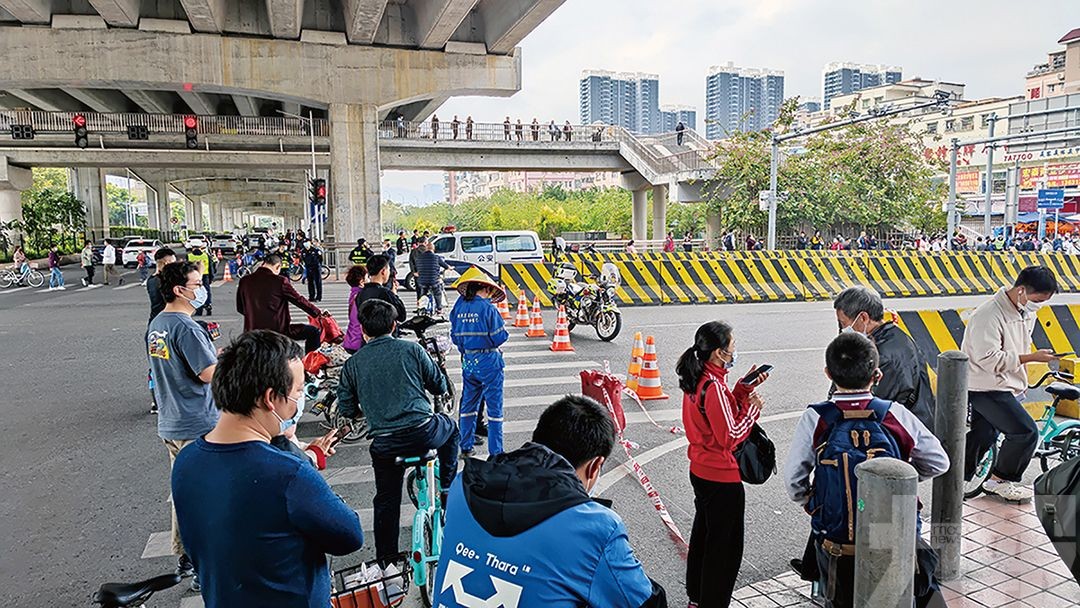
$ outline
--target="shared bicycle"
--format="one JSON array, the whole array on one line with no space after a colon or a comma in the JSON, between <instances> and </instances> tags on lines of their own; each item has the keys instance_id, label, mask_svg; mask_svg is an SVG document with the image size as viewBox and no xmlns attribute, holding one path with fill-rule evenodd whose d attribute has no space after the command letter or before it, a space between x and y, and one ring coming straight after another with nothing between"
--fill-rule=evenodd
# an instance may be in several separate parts
<instances>
[{"instance_id":1,"label":"shared bicycle","mask_svg":"<svg viewBox=\"0 0 1080 608\"><path fill-rule=\"evenodd\" d=\"M44 275L39 271L30 267L28 265L21 269L13 268L8 268L0 269L0 287L4 288L15 287L25 285L36 288L42 286L44 282Z\"/></svg>"},{"instance_id":2,"label":"shared bicycle","mask_svg":"<svg viewBox=\"0 0 1080 608\"><path fill-rule=\"evenodd\" d=\"M1053 396L1053 401L1046 406L1041 417L1036 421L1039 428L1039 442L1034 456L1039 458L1041 470L1045 472L1063 462L1080 455L1080 420L1070 420L1059 423L1055 418L1060 400L1080 400L1080 388L1073 384L1074 376L1065 372L1050 370L1035 383L1029 386L1029 390L1045 387L1046 392ZM999 436L998 441L992 445L977 464L972 479L964 482L964 498L974 498L983 492L983 483L991 476L1003 438ZM1046 387L1047 380L1055 380Z\"/></svg>"},{"instance_id":3,"label":"shared bicycle","mask_svg":"<svg viewBox=\"0 0 1080 608\"><path fill-rule=\"evenodd\" d=\"M444 517L439 480L438 454L436 450L431 450L422 456L410 457L399 457L395 459L397 465L413 467L407 475L406 484L410 500L417 510L414 516L412 526L412 549L407 560L412 573L412 581L420 590L422 602L428 608L433 605L436 591L435 578L442 545Z\"/></svg>"}]
</instances>

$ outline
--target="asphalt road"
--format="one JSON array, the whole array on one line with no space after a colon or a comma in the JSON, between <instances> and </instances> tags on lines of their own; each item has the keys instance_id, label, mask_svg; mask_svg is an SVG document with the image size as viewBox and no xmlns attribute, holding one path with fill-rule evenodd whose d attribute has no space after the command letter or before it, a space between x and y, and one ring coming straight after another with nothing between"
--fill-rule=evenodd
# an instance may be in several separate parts
<instances>
[{"instance_id":1,"label":"asphalt road","mask_svg":"<svg viewBox=\"0 0 1080 608\"><path fill-rule=\"evenodd\" d=\"M0 342L2 346L0 416L6 431L0 449L0 584L8 605L89 605L89 596L101 582L134 580L170 571L175 562L161 548L169 526L167 456L148 408L142 340L148 309L144 288L134 285L79 289L77 271L69 271L67 292L27 289L0 291ZM765 399L765 428L776 443L782 462L799 411L824 397L828 384L823 374L823 349L837 328L829 302L625 308L623 332L613 343L601 343L588 328L574 329L575 354L550 354L546 340L526 340L517 329L507 349L507 447L525 442L543 406L578 387L577 370L609 360L614 371L625 374L634 331L656 335L663 386L671 398L646 404L662 428L681 423L681 396L674 373L675 362L701 323L718 318L734 325L741 373L756 363L771 363L776 369L761 391ZM776 477L763 486L747 487L747 545L739 583L759 581L785 570L788 559L801 554L808 518L787 499L781 482ZM626 459L617 447L599 487L628 525L631 540L650 574L667 588L672 606L683 603L683 558L636 481L619 463ZM634 451L685 536L689 534L694 510L683 438L651 425L629 404L627 437L641 446ZM327 476L336 491L359 512L366 529L370 529L373 488L365 445L345 446L331 460ZM222 325L223 343L242 329L234 309L235 283L214 289L216 320ZM898 310L973 306L984 297L890 300L889 307ZM156 595L153 606L199 606L198 598L179 588ZM344 323L346 285L327 284L324 304ZM312 437L320 432L319 422L309 415L300 424L300 436ZM367 546L359 554L334 561L335 569L372 556ZM546 310L544 323L550 333L555 315ZM1080 302L1080 296L1060 296L1055 302Z\"/></svg>"}]
</instances>

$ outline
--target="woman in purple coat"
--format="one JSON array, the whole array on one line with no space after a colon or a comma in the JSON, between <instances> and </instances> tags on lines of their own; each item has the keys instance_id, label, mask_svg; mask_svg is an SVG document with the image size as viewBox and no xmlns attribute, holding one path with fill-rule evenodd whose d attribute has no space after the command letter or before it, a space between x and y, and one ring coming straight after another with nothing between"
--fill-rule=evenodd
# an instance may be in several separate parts
<instances>
[{"instance_id":1,"label":"woman in purple coat","mask_svg":"<svg viewBox=\"0 0 1080 608\"><path fill-rule=\"evenodd\" d=\"M351 288L349 299L349 321L342 345L345 350L351 354L355 353L363 344L362 329L357 317L356 296L362 289L366 281L366 268L361 265L354 265L349 269L345 280Z\"/></svg>"}]
</instances>

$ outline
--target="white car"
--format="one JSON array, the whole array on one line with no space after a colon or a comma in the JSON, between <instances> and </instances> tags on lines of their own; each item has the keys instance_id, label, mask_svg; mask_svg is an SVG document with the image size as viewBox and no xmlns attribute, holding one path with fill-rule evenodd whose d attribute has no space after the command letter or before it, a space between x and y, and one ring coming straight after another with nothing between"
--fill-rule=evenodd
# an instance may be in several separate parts
<instances>
[{"instance_id":1,"label":"white car","mask_svg":"<svg viewBox=\"0 0 1080 608\"><path fill-rule=\"evenodd\" d=\"M202 234L190 234L184 245L185 249L189 250L198 247L205 249L209 248L210 241L206 235Z\"/></svg>"},{"instance_id":2,"label":"white car","mask_svg":"<svg viewBox=\"0 0 1080 608\"><path fill-rule=\"evenodd\" d=\"M140 239L134 239L127 242L123 248L122 262L125 267L133 267L137 266L137 259L140 252L145 252L151 259L155 252L164 246L160 240Z\"/></svg>"},{"instance_id":3,"label":"white car","mask_svg":"<svg viewBox=\"0 0 1080 608\"><path fill-rule=\"evenodd\" d=\"M240 242L239 238L234 235L226 233L220 233L218 234L214 234L211 243L210 248L214 250L220 250L224 254L229 255L235 252L236 249Z\"/></svg>"}]
</instances>

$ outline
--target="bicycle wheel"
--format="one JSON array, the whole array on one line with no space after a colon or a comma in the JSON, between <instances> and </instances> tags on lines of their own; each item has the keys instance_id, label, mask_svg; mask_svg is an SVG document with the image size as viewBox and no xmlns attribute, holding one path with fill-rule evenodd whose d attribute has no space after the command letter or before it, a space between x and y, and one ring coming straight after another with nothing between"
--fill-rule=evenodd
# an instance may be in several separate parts
<instances>
[{"instance_id":1,"label":"bicycle wheel","mask_svg":"<svg viewBox=\"0 0 1080 608\"><path fill-rule=\"evenodd\" d=\"M416 484L416 469L414 468L408 471L405 482L408 496L409 499L414 508L419 508Z\"/></svg>"},{"instance_id":2,"label":"bicycle wheel","mask_svg":"<svg viewBox=\"0 0 1080 608\"><path fill-rule=\"evenodd\" d=\"M324 280L328 279L330 275L330 268L324 265L323 264L320 268L320 272L321 276Z\"/></svg>"},{"instance_id":3,"label":"bicycle wheel","mask_svg":"<svg viewBox=\"0 0 1080 608\"><path fill-rule=\"evenodd\" d=\"M11 287L14 281L14 278L11 273L3 270L0 274L0 287L5 288Z\"/></svg>"},{"instance_id":4,"label":"bicycle wheel","mask_svg":"<svg viewBox=\"0 0 1080 608\"><path fill-rule=\"evenodd\" d=\"M1074 429L1056 437L1050 440L1049 444L1039 455L1041 471L1046 472L1067 460L1080 456L1080 445L1078 445L1078 439L1080 439L1080 431Z\"/></svg>"},{"instance_id":5,"label":"bicycle wheel","mask_svg":"<svg viewBox=\"0 0 1080 608\"><path fill-rule=\"evenodd\" d=\"M291 281L295 282L300 281L303 277L303 268L299 266L293 266L288 269L288 275Z\"/></svg>"},{"instance_id":6,"label":"bicycle wheel","mask_svg":"<svg viewBox=\"0 0 1080 608\"><path fill-rule=\"evenodd\" d=\"M243 278L249 274L250 270L248 266L240 266L237 270L236 274L238 278Z\"/></svg>"},{"instance_id":7,"label":"bicycle wheel","mask_svg":"<svg viewBox=\"0 0 1080 608\"><path fill-rule=\"evenodd\" d=\"M452 416L456 410L456 396L454 383L445 370L443 372L448 388L448 392L436 397L436 407L440 409L442 413Z\"/></svg>"},{"instance_id":8,"label":"bicycle wheel","mask_svg":"<svg viewBox=\"0 0 1080 608\"><path fill-rule=\"evenodd\" d=\"M983 484L990 476L997 459L998 451L998 443L995 442L986 453L976 466L972 479L964 482L963 490L965 499L974 498L983 492Z\"/></svg>"},{"instance_id":9,"label":"bicycle wheel","mask_svg":"<svg viewBox=\"0 0 1080 608\"><path fill-rule=\"evenodd\" d=\"M425 608L431 608L433 604L436 592L435 579L438 560L438 556L433 554L433 526L431 516L429 515L423 519L424 523L423 534L423 543L422 552L425 560L418 567L425 568L425 584L420 586L421 598Z\"/></svg>"},{"instance_id":10,"label":"bicycle wheel","mask_svg":"<svg viewBox=\"0 0 1080 608\"><path fill-rule=\"evenodd\" d=\"M42 273L36 270L31 270L26 276L26 280L28 284L32 287L36 288L42 286L44 282L44 277Z\"/></svg>"},{"instance_id":11,"label":"bicycle wheel","mask_svg":"<svg viewBox=\"0 0 1080 608\"><path fill-rule=\"evenodd\" d=\"M342 443L350 444L354 444L359 442L366 438L367 430L367 426L366 417L361 416L353 420L345 418L339 415L335 406L331 415L332 424L335 428L339 428L347 423L351 426L351 431L341 439Z\"/></svg>"}]
</instances>

